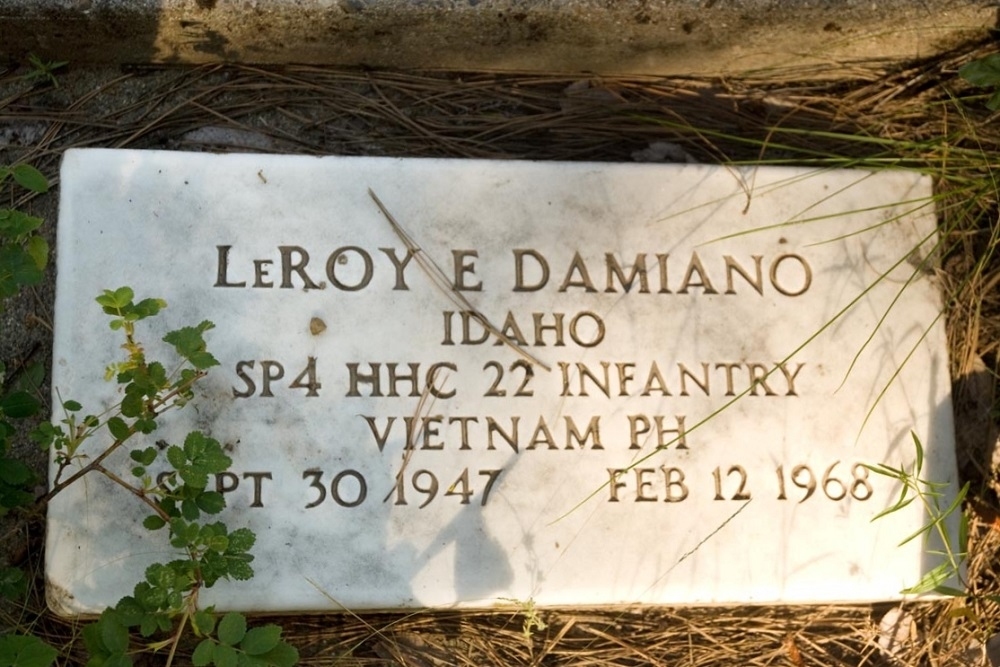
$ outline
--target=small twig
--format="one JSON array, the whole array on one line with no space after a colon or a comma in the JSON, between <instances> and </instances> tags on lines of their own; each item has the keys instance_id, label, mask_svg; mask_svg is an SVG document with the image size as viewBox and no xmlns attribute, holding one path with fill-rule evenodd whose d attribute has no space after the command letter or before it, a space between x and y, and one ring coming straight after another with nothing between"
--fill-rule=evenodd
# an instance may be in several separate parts
<instances>
[{"instance_id":1,"label":"small twig","mask_svg":"<svg viewBox=\"0 0 1000 667\"><path fill-rule=\"evenodd\" d=\"M496 327L476 308L470 303L466 297L453 288L445 275L438 265L424 253L422 249L402 227L370 187L368 193L390 224L393 230L427 274L431 280L457 307L473 313L488 331L530 363L538 366L550 372L552 368L531 354L504 334Z\"/></svg>"},{"instance_id":2,"label":"small twig","mask_svg":"<svg viewBox=\"0 0 1000 667\"><path fill-rule=\"evenodd\" d=\"M166 667L171 667L178 645L183 634L184 628L191 614L191 607L196 608L197 602L198 584L196 583L191 595L187 600L185 604L185 611L182 616L181 621L175 634L166 662ZM194 603L190 602L193 598Z\"/></svg>"},{"instance_id":3,"label":"small twig","mask_svg":"<svg viewBox=\"0 0 1000 667\"><path fill-rule=\"evenodd\" d=\"M169 520L169 515L164 511L141 489L135 487L117 475L101 465L97 465L94 469L104 475L109 479L125 489L138 498L152 509L165 521Z\"/></svg>"},{"instance_id":4,"label":"small twig","mask_svg":"<svg viewBox=\"0 0 1000 667\"><path fill-rule=\"evenodd\" d=\"M88 473L101 467L102 462L135 434L136 430L133 424L124 438L118 439L91 462L62 482L57 482L49 492L38 501L42 506L63 490ZM199 379L204 376L205 372L200 372L187 382L177 387L160 399L154 402L154 408L149 411L155 416L160 416L172 407L166 403L189 388ZM157 412L156 409L163 407L163 412ZM61 476L62 469L58 472Z\"/></svg>"}]
</instances>

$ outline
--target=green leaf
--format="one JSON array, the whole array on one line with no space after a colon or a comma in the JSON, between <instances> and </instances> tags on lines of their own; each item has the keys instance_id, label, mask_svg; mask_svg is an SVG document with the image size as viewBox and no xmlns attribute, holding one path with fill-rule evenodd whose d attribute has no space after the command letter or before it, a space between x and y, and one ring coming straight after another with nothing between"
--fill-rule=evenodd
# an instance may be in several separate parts
<instances>
[{"instance_id":1,"label":"green leaf","mask_svg":"<svg viewBox=\"0 0 1000 667\"><path fill-rule=\"evenodd\" d=\"M196 503L193 501L186 499L181 502L181 515L186 519L190 521L197 520L200 516L200 512Z\"/></svg>"},{"instance_id":2,"label":"green leaf","mask_svg":"<svg viewBox=\"0 0 1000 667\"><path fill-rule=\"evenodd\" d=\"M158 451L152 447L148 447L144 449L137 449L130 451L130 458L134 461L142 465L147 466L151 465L155 460Z\"/></svg>"},{"instance_id":3,"label":"green leaf","mask_svg":"<svg viewBox=\"0 0 1000 667\"><path fill-rule=\"evenodd\" d=\"M15 634L0 637L0 664L4 667L47 667L52 664L58 655L58 651L41 641L39 637Z\"/></svg>"},{"instance_id":4,"label":"green leaf","mask_svg":"<svg viewBox=\"0 0 1000 667\"><path fill-rule=\"evenodd\" d=\"M214 661L215 643L210 639L206 638L199 643L192 655L192 662L195 667L205 667Z\"/></svg>"},{"instance_id":5,"label":"green leaf","mask_svg":"<svg viewBox=\"0 0 1000 667\"><path fill-rule=\"evenodd\" d=\"M233 648L224 644L218 644L214 650L214 662L217 667L238 667L238 655Z\"/></svg>"},{"instance_id":6,"label":"green leaf","mask_svg":"<svg viewBox=\"0 0 1000 667\"><path fill-rule=\"evenodd\" d=\"M125 627L131 627L140 625L147 613L133 596L127 596L119 600L115 608L120 621Z\"/></svg>"},{"instance_id":7,"label":"green leaf","mask_svg":"<svg viewBox=\"0 0 1000 667\"><path fill-rule=\"evenodd\" d=\"M169 332L162 340L173 345L180 356L188 360L195 368L202 370L219 364L217 360L206 351L206 344L202 335L207 330L214 328L214 324L206 320L202 322L196 327L185 327L181 329Z\"/></svg>"},{"instance_id":8,"label":"green leaf","mask_svg":"<svg viewBox=\"0 0 1000 667\"><path fill-rule=\"evenodd\" d=\"M228 612L221 620L218 625L217 634L219 641L228 646L234 646L240 643L247 633L246 620L242 614L235 612Z\"/></svg>"},{"instance_id":9,"label":"green leaf","mask_svg":"<svg viewBox=\"0 0 1000 667\"><path fill-rule=\"evenodd\" d=\"M204 512L208 514L216 514L222 511L226 506L226 502L224 497L221 493L215 492L205 492L198 495L196 499L197 506Z\"/></svg>"},{"instance_id":10,"label":"green leaf","mask_svg":"<svg viewBox=\"0 0 1000 667\"><path fill-rule=\"evenodd\" d=\"M911 431L911 436L914 443L916 454L915 453L914 475L919 475L923 468L923 464L924 452L922 443L915 431Z\"/></svg>"},{"instance_id":11,"label":"green leaf","mask_svg":"<svg viewBox=\"0 0 1000 667\"><path fill-rule=\"evenodd\" d=\"M992 111L997 111L1000 107L1000 90L996 90L986 103L987 108Z\"/></svg>"},{"instance_id":12,"label":"green leaf","mask_svg":"<svg viewBox=\"0 0 1000 667\"><path fill-rule=\"evenodd\" d=\"M0 231L3 235L15 240L23 240L24 236L40 227L43 222L41 218L28 215L18 210L2 209L0 212Z\"/></svg>"},{"instance_id":13,"label":"green leaf","mask_svg":"<svg viewBox=\"0 0 1000 667\"><path fill-rule=\"evenodd\" d=\"M134 296L134 291L130 288L126 286L113 290L104 290L100 296L96 297L96 301L103 307L108 314L117 314L117 311L123 309L131 303Z\"/></svg>"},{"instance_id":14,"label":"green leaf","mask_svg":"<svg viewBox=\"0 0 1000 667\"><path fill-rule=\"evenodd\" d=\"M166 525L166 521L158 515L148 515L143 522L143 526L149 530L157 530L164 527Z\"/></svg>"},{"instance_id":15,"label":"green leaf","mask_svg":"<svg viewBox=\"0 0 1000 667\"><path fill-rule=\"evenodd\" d=\"M37 392L41 389L45 376L45 367L43 363L39 362L29 364L17 381L16 388L31 393ZM0 369L0 378L2 378L3 372L2 366Z\"/></svg>"},{"instance_id":16,"label":"green leaf","mask_svg":"<svg viewBox=\"0 0 1000 667\"><path fill-rule=\"evenodd\" d=\"M108 653L101 639L101 629L97 622L83 626L82 633L85 645L89 653L95 657L106 657Z\"/></svg>"},{"instance_id":17,"label":"green leaf","mask_svg":"<svg viewBox=\"0 0 1000 667\"><path fill-rule=\"evenodd\" d=\"M954 575L954 570L949 562L945 562L927 572L915 586L900 591L903 594L911 594L916 595L932 591L943 585L947 581Z\"/></svg>"},{"instance_id":18,"label":"green leaf","mask_svg":"<svg viewBox=\"0 0 1000 667\"><path fill-rule=\"evenodd\" d=\"M144 637L150 637L159 630L158 616L154 614L145 614L141 619L139 629L140 634Z\"/></svg>"},{"instance_id":19,"label":"green leaf","mask_svg":"<svg viewBox=\"0 0 1000 667\"><path fill-rule=\"evenodd\" d=\"M21 598L27 592L27 579L23 571L16 567L4 566L0 566L0 598L5 598L9 600L13 600Z\"/></svg>"},{"instance_id":20,"label":"green leaf","mask_svg":"<svg viewBox=\"0 0 1000 667\"><path fill-rule=\"evenodd\" d=\"M206 542L206 546L213 551L223 553L227 550L229 543L228 537L221 535L210 537Z\"/></svg>"},{"instance_id":21,"label":"green leaf","mask_svg":"<svg viewBox=\"0 0 1000 667\"><path fill-rule=\"evenodd\" d=\"M40 407L40 403L33 396L26 392L22 391L15 391L0 398L0 408L9 418L22 418L31 416L37 413Z\"/></svg>"},{"instance_id":22,"label":"green leaf","mask_svg":"<svg viewBox=\"0 0 1000 667\"><path fill-rule=\"evenodd\" d=\"M250 655L260 655L274 649L278 644L280 640L281 630L279 626L271 624L260 627L253 628L248 631L240 644L240 648Z\"/></svg>"},{"instance_id":23,"label":"green leaf","mask_svg":"<svg viewBox=\"0 0 1000 667\"><path fill-rule=\"evenodd\" d=\"M229 533L229 539L230 543L229 550L230 553L237 552L245 552L252 548L255 542L256 536L249 528L241 528Z\"/></svg>"},{"instance_id":24,"label":"green leaf","mask_svg":"<svg viewBox=\"0 0 1000 667\"><path fill-rule=\"evenodd\" d=\"M23 187L37 193L43 193L47 192L49 188L47 180L42 173L30 165L24 164L19 164L11 167L11 172L16 182Z\"/></svg>"},{"instance_id":25,"label":"green leaf","mask_svg":"<svg viewBox=\"0 0 1000 667\"><path fill-rule=\"evenodd\" d=\"M1000 84L1000 54L992 54L981 59L970 62L960 68L958 72L961 77L973 85L978 86L992 86Z\"/></svg>"},{"instance_id":26,"label":"green leaf","mask_svg":"<svg viewBox=\"0 0 1000 667\"><path fill-rule=\"evenodd\" d=\"M131 430L124 420L116 416L108 419L106 424L112 436L118 441L125 441L131 434Z\"/></svg>"},{"instance_id":27,"label":"green leaf","mask_svg":"<svg viewBox=\"0 0 1000 667\"><path fill-rule=\"evenodd\" d=\"M281 642L271 650L260 656L269 664L279 667L292 667L299 661L299 654L296 648L284 642Z\"/></svg>"},{"instance_id":28,"label":"green leaf","mask_svg":"<svg viewBox=\"0 0 1000 667\"><path fill-rule=\"evenodd\" d=\"M34 474L30 468L20 460L7 458L0 458L0 482L13 486L22 486L28 483L34 478Z\"/></svg>"},{"instance_id":29,"label":"green leaf","mask_svg":"<svg viewBox=\"0 0 1000 667\"><path fill-rule=\"evenodd\" d=\"M966 592L962 590L947 586L942 585L935 587L934 591L941 594L946 595L953 597L966 597Z\"/></svg>"},{"instance_id":30,"label":"green leaf","mask_svg":"<svg viewBox=\"0 0 1000 667\"><path fill-rule=\"evenodd\" d=\"M244 581L252 579L254 575L254 572L251 566L245 561L233 559L228 559L228 574L230 578L239 581Z\"/></svg>"},{"instance_id":31,"label":"green leaf","mask_svg":"<svg viewBox=\"0 0 1000 667\"><path fill-rule=\"evenodd\" d=\"M123 398L121 404L121 414L126 417L133 418L138 417L142 414L144 407L144 403L142 395L137 393L131 393L127 392Z\"/></svg>"},{"instance_id":32,"label":"green leaf","mask_svg":"<svg viewBox=\"0 0 1000 667\"><path fill-rule=\"evenodd\" d=\"M167 459L171 466L178 470L186 466L187 462L187 458L183 450L174 444L167 449Z\"/></svg>"},{"instance_id":33,"label":"green leaf","mask_svg":"<svg viewBox=\"0 0 1000 667\"><path fill-rule=\"evenodd\" d=\"M163 309L167 307L167 303L163 299L151 298L147 298L134 305L132 313L136 315L138 320L157 315Z\"/></svg>"},{"instance_id":34,"label":"green leaf","mask_svg":"<svg viewBox=\"0 0 1000 667\"><path fill-rule=\"evenodd\" d=\"M24 250L31 258L39 270L43 270L47 265L49 253L49 247L47 242L42 236L32 236L27 239Z\"/></svg>"},{"instance_id":35,"label":"green leaf","mask_svg":"<svg viewBox=\"0 0 1000 667\"><path fill-rule=\"evenodd\" d=\"M154 418L145 418L139 417L134 423L135 429L139 432L147 435L156 430L156 423Z\"/></svg>"},{"instance_id":36,"label":"green leaf","mask_svg":"<svg viewBox=\"0 0 1000 667\"><path fill-rule=\"evenodd\" d=\"M0 246L0 296L11 296L16 293L20 286L38 284L45 274L39 269L30 255L22 247L15 245Z\"/></svg>"},{"instance_id":37,"label":"green leaf","mask_svg":"<svg viewBox=\"0 0 1000 667\"><path fill-rule=\"evenodd\" d=\"M101 640L105 648L112 654L122 654L128 649L129 643L129 637L127 629L121 624L116 616L112 613L105 612L97 623L101 629Z\"/></svg>"},{"instance_id":38,"label":"green leaf","mask_svg":"<svg viewBox=\"0 0 1000 667\"><path fill-rule=\"evenodd\" d=\"M62 407L66 410L72 412L76 412L81 410L82 406L79 402L71 400L63 402Z\"/></svg>"},{"instance_id":39,"label":"green leaf","mask_svg":"<svg viewBox=\"0 0 1000 667\"><path fill-rule=\"evenodd\" d=\"M197 610L192 617L192 623L196 631L200 635L209 635L214 631L216 621L214 614L206 610Z\"/></svg>"}]
</instances>

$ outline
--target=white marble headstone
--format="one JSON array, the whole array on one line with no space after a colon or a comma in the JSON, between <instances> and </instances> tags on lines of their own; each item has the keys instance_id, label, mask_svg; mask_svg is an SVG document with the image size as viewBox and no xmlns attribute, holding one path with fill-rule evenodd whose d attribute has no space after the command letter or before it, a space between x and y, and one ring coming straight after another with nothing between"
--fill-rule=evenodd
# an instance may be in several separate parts
<instances>
[{"instance_id":1,"label":"white marble headstone","mask_svg":"<svg viewBox=\"0 0 1000 667\"><path fill-rule=\"evenodd\" d=\"M139 445L178 441L197 428L231 449L233 474L218 481L230 505L221 516L231 528L249 525L258 535L253 583L222 582L200 598L220 608L269 611L443 607L486 608L516 600L555 605L873 601L893 599L938 562L920 540L897 546L926 520L919 503L872 523L900 490L860 464L912 465L914 432L928 448L924 476L954 485L956 478L945 334L930 259L937 241L930 180L910 173L704 166L196 154L72 149L62 166L53 390L96 414L120 400L115 384L102 381L105 366L123 353L94 298L104 289L130 285L138 297L162 297L170 306L136 334L154 355L171 358L162 333L209 318L217 325L206 338L221 363L200 386L197 399ZM47 565L51 604L63 613L92 613L130 593L149 563L175 557L163 534L142 529L145 506L96 474L57 497L49 509ZM106 463L125 477L131 461L120 451ZM91 456L109 441L89 443Z\"/></svg>"}]
</instances>

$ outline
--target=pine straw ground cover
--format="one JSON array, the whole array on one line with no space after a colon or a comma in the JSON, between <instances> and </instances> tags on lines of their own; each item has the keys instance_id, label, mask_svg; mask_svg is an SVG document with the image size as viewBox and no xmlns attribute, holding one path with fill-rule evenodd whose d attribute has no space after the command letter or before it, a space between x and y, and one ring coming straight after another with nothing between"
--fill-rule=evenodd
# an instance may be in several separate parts
<instances>
[{"instance_id":1,"label":"pine straw ground cover","mask_svg":"<svg viewBox=\"0 0 1000 667\"><path fill-rule=\"evenodd\" d=\"M997 438L1000 348L1000 264L997 259L998 187L992 164L1000 151L1000 119L984 107L989 91L972 89L956 75L961 64L996 50L994 44L972 43L933 59L890 68L876 63L843 71L833 80L822 70L790 69L731 79L594 78L548 75L365 72L306 67L267 69L216 66L180 69L72 70L58 74L58 87L43 79L28 82L25 69L0 70L0 163L30 162L55 180L61 153L69 147L121 147L324 154L626 161L653 142L670 142L701 162L794 164L918 169L934 176L944 249L939 276L947 307L961 476L972 485L964 510L970 521L969 596L948 601L905 605L913 619L894 659L877 649L878 621L891 605L865 606L538 610L545 627L522 632L528 608L486 613L347 614L278 619L306 664L435 666L446 665L793 665L983 665L982 650L971 650L1000 629L1000 606L985 597L1000 593L1000 517L997 496L1000 483L990 455ZM0 350L9 366L50 353L46 327L52 316L51 292L40 289L9 308ZM62 649L63 664L83 662L77 626L47 615L37 589L26 605L6 612L5 624L40 633ZM42 524L37 518L25 528L4 534L17 560L38 570ZM19 203L45 215L53 232L54 196ZM10 326L24 327L26 343L14 344Z\"/></svg>"}]
</instances>

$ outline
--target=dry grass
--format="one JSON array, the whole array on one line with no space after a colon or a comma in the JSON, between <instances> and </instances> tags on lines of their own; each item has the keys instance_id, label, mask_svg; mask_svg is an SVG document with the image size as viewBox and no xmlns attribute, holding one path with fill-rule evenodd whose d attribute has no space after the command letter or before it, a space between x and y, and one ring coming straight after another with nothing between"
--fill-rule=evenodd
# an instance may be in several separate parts
<instances>
[{"instance_id":1,"label":"dry grass","mask_svg":"<svg viewBox=\"0 0 1000 667\"><path fill-rule=\"evenodd\" d=\"M278 70L216 66L191 69L69 72L58 87L29 88L11 72L0 76L0 133L13 122L22 130L0 154L0 162L24 159L54 176L63 149L86 146L511 159L626 161L652 141L672 141L700 161L795 163L919 168L936 177L944 245L940 278L947 295L961 474L973 485L966 510L972 526L969 599L909 605L914 621L912 636L894 660L881 655L874 642L884 606L794 608L764 607L627 610L542 610L546 628L525 636L519 612L305 617L280 620L307 664L435 666L442 665L792 665L979 665L963 657L969 645L1000 629L1000 608L983 596L1000 594L1000 517L997 500L998 481L989 456L997 437L996 401L1000 348L1000 274L997 257L997 187L992 156L1000 155L1000 120L985 110L984 95L965 86L955 74L961 63L994 50L990 44L967 44L955 52L895 69L858 66L850 79L826 81L801 68L730 80L631 78L582 79L578 76L367 72L295 66ZM11 623L36 623L44 634L71 637L76 630L56 619L31 614L32 605ZM36 315L51 318L51 301L41 298ZM76 647L64 654L69 664L81 657ZM37 549L28 548L26 562L37 562Z\"/></svg>"}]
</instances>

